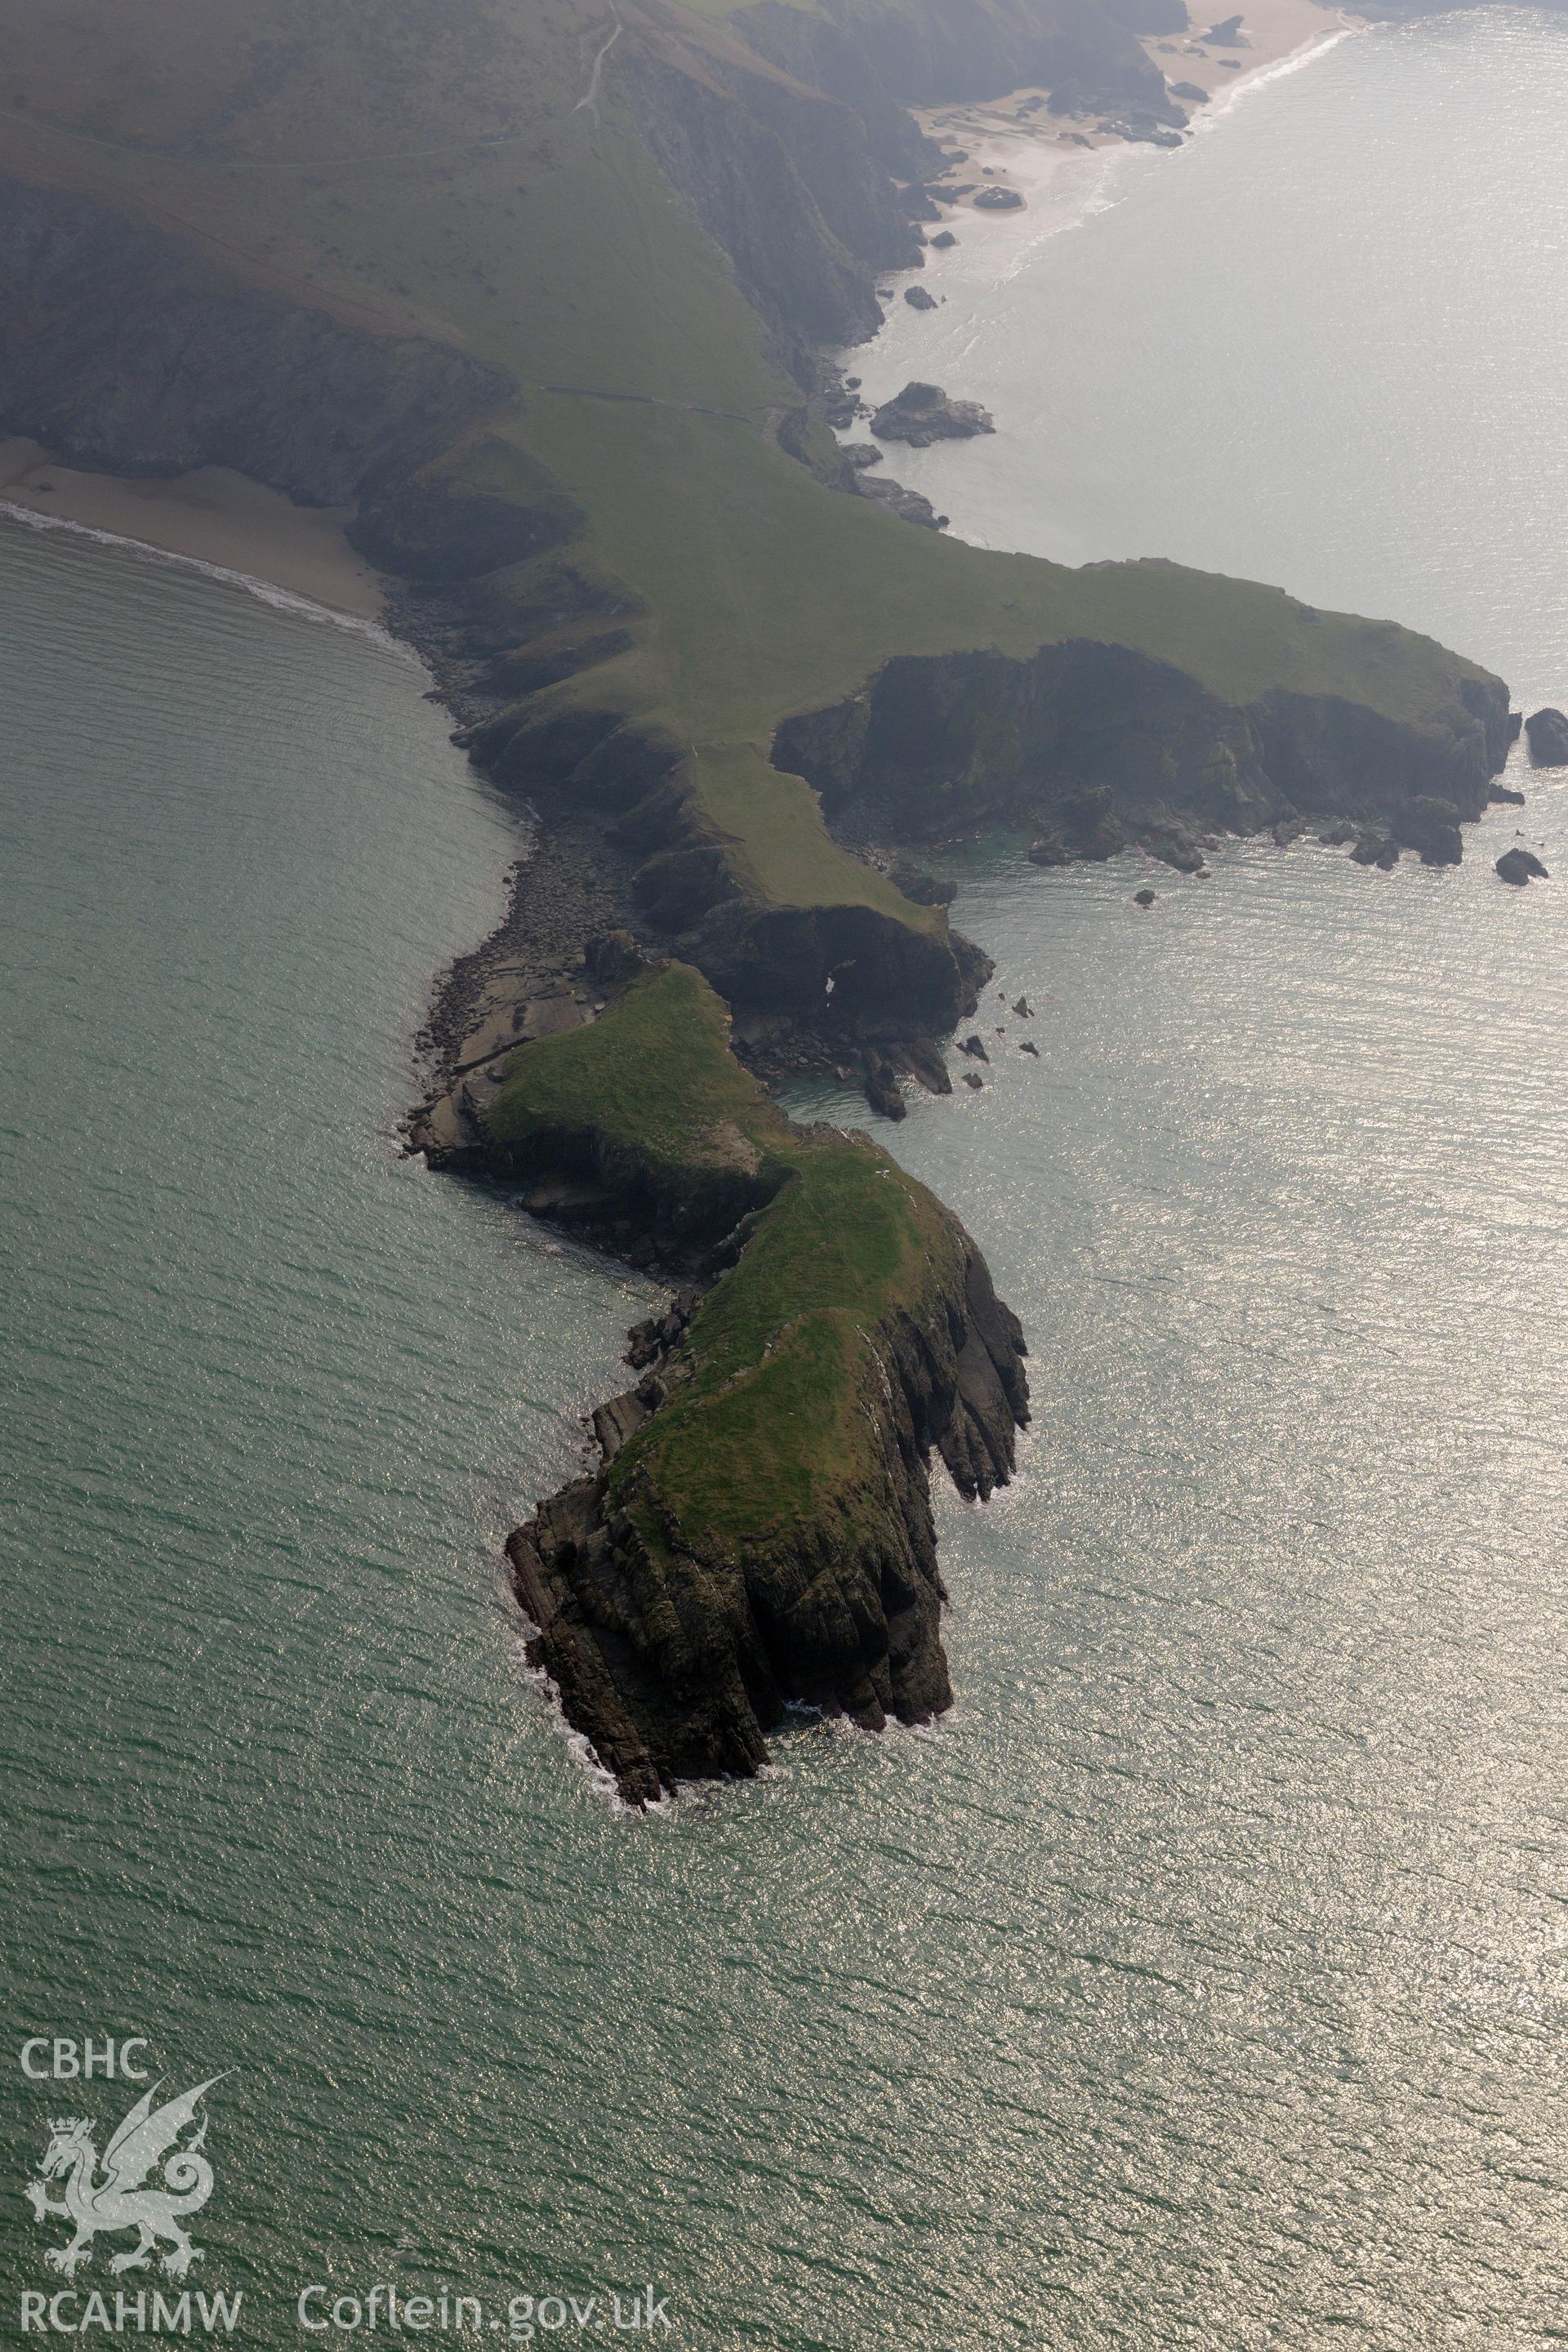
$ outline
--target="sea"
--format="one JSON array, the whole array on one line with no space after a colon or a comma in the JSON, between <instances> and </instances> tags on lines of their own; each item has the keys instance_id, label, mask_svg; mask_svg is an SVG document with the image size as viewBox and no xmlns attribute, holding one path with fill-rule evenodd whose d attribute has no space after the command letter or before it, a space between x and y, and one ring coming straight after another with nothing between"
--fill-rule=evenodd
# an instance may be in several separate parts
<instances>
[{"instance_id":1,"label":"sea","mask_svg":"<svg viewBox=\"0 0 1568 2352\"><path fill-rule=\"evenodd\" d=\"M1470 830L1462 867L1367 872L1315 843L1226 845L1202 882L1143 862L1040 874L1006 836L952 851L956 921L993 954L983 1091L918 1098L882 1139L964 1216L1028 1331L1036 1410L1015 1484L984 1509L938 1493L956 1706L938 1727L881 1737L802 1720L762 1781L689 1791L648 1819L621 1813L528 1672L500 1554L503 1533L570 1472L650 1286L532 1224L500 1191L432 1175L400 1151L431 975L496 919L516 825L451 747L422 673L388 644L126 549L0 521L0 1228L6 2017L0 2177L6 2332L135 2327L190 2291L189 2324L286 2347L404 2332L569 2343L623 2336L714 2351L1519 2352L1568 2337L1568 777L1517 770L1529 799ZM923 373L994 410L998 434L906 468L970 537L1071 559L1158 551L1427 628L1500 670L1525 705L1568 700L1568 436L1563 431L1568 18L1499 8L1357 32L1247 94L1179 153L1126 156L1079 224L949 256L942 308L861 354L868 383ZM89 2115L105 2140L154 2079L159 2101L205 2083L210 2195L187 2273L49 2266L69 2227L24 2197L58 2120ZM1491 866L1522 838L1554 878L1510 891ZM818 1087L793 1098L802 1115L869 1119L858 1097Z\"/></svg>"}]
</instances>

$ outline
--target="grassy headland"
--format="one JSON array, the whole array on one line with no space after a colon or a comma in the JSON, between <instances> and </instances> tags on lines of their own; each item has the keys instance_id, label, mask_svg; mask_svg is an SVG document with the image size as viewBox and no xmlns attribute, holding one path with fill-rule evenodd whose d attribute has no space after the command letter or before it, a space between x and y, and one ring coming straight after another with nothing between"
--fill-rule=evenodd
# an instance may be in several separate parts
<instances>
[{"instance_id":1,"label":"grassy headland","mask_svg":"<svg viewBox=\"0 0 1568 2352\"><path fill-rule=\"evenodd\" d=\"M584 1202L594 1213L626 1205L671 1241L716 1247L722 1267L659 1350L658 1372L619 1404L621 1443L605 1472L557 1498L512 1544L523 1595L541 1625L540 1654L629 1796L647 1800L682 1773L755 1768L782 1706L792 1698L846 1707L868 1723L931 1714L948 1701L923 1462L937 1443L966 1490L985 1492L1007 1473L1025 1397L1018 1336L956 1220L868 1138L794 1127L729 1053L725 1008L696 971L673 962L645 974L594 1024L518 1050L485 1120L495 1160L524 1174L566 1167L591 1180Z\"/></svg>"},{"instance_id":2,"label":"grassy headland","mask_svg":"<svg viewBox=\"0 0 1568 2352\"><path fill-rule=\"evenodd\" d=\"M647 1797L678 1771L752 1768L790 1696L845 1706L868 1722L946 1703L924 1460L935 1443L970 1490L1005 1475L1023 1398L1017 1336L962 1228L870 1141L792 1129L731 1054L717 982L735 1003L816 1011L831 979L867 1025L943 1026L969 987L941 909L915 904L832 837L816 792L877 793L889 827L1034 809L1101 781L1130 808L1195 808L1219 823L1449 791L1473 812L1503 749L1503 689L1478 667L1391 624L1310 612L1280 592L1157 563L1063 567L920 531L851 493L811 398L810 336L867 331L878 272L917 252L895 179L919 177L923 151L895 100L1070 71L1092 86L1152 71L1115 13L1090 0L255 0L242 14L196 0L73 0L58 10L0 0L8 180L0 190L0 431L37 435L66 459L132 474L220 463L317 504L359 499L358 545L410 583L406 604L484 762L510 785L614 816L639 858L644 933L679 950L587 1026L519 1047L485 1113L488 1150L515 1167L564 1170L687 1255L719 1249L712 1286L660 1344L655 1383L622 1412L616 1457L519 1537L513 1558L568 1706L630 1790ZM1145 0L1143 17L1176 22L1180 0Z\"/></svg>"}]
</instances>

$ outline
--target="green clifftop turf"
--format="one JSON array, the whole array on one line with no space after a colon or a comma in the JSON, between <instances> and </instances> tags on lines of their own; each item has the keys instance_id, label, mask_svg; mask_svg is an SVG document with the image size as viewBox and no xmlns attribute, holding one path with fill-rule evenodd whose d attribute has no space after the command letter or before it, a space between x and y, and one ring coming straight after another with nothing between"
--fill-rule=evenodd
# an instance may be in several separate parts
<instances>
[{"instance_id":1,"label":"green clifftop turf","mask_svg":"<svg viewBox=\"0 0 1568 2352\"><path fill-rule=\"evenodd\" d=\"M636 1504L646 1541L662 1542L655 1502L698 1556L731 1557L741 1545L797 1536L826 1505L849 1516L876 1507L886 1481L868 1409L867 1336L901 1312L919 1325L939 1288L952 1290L963 1257L959 1231L942 1207L867 1136L794 1128L728 1051L728 1018L720 1000L692 968L673 962L641 978L620 1003L588 1027L518 1048L484 1124L500 1151L520 1156L592 1129L614 1151L649 1164L662 1192L743 1171L751 1197L744 1253L702 1298L672 1371L670 1401L616 1460L611 1487Z\"/></svg>"},{"instance_id":2,"label":"green clifftop turf","mask_svg":"<svg viewBox=\"0 0 1568 2352\"><path fill-rule=\"evenodd\" d=\"M572 560L637 600L636 651L552 690L559 705L622 710L700 753L692 772L697 814L736 846L742 887L766 903L865 903L919 929L929 922L834 846L765 756L781 719L848 697L892 656L991 648L1022 658L1064 637L1122 644L1181 668L1228 704L1248 706L1275 688L1360 703L1400 723L1431 724L1452 700L1456 664L1435 645L1390 625L1308 614L1279 592L1163 565L1063 566L973 549L829 489L774 443L771 430L803 397L774 359L725 258L658 173L608 70L595 108L580 104L610 22L596 5L401 3L369 22L347 7L258 0L241 33L191 0L153 0L132 17L109 0L81 0L66 31L15 0L0 0L14 78L30 98L6 119L12 169L116 202L187 240L195 264L370 326L452 341L512 376L521 396L446 463L458 480L530 502L542 468L585 518Z\"/></svg>"}]
</instances>

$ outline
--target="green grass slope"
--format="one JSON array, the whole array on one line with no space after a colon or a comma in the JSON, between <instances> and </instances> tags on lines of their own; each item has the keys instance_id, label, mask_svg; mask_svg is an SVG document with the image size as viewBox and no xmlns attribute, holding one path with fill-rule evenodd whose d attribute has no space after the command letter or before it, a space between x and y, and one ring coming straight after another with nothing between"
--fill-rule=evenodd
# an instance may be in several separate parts
<instances>
[{"instance_id":1,"label":"green grass slope","mask_svg":"<svg viewBox=\"0 0 1568 2352\"><path fill-rule=\"evenodd\" d=\"M105 0L46 12L0 0L10 168L24 175L89 191L176 234L198 275L217 272L366 326L451 341L510 375L520 398L445 463L455 479L507 497L506 448L519 452L516 495L528 501L542 466L585 518L573 562L619 583L638 605L635 651L552 689L552 706L619 710L696 753L685 779L712 835L732 844L741 887L765 901L872 904L889 919L927 926L836 847L765 756L781 719L849 696L892 656L992 648L1021 658L1068 637L1121 644L1180 667L1226 703L1246 708L1276 689L1359 704L1398 724L1441 727L1462 681L1483 674L1408 632L1335 615L1310 619L1279 592L1166 566L1062 567L912 530L868 503L830 491L772 436L802 395L772 354L724 257L657 171L617 91L614 51L588 92L615 20L593 0L515 8L488 0L390 0L367 16L342 1L259 0L241 22L191 0L153 0L132 15ZM627 0L619 41L633 44L650 20ZM679 11L653 11L666 53ZM711 75L712 52L695 49L692 75Z\"/></svg>"},{"instance_id":2,"label":"green grass slope","mask_svg":"<svg viewBox=\"0 0 1568 2352\"><path fill-rule=\"evenodd\" d=\"M663 1200L689 1197L704 1225L716 1222L709 1196L717 1186L732 1215L750 1218L744 1254L702 1298L671 1376L671 1400L616 1459L611 1490L633 1507L647 1544L664 1549L663 1528L679 1524L686 1549L710 1561L733 1559L744 1544L801 1543L826 1507L849 1521L879 1507L885 1481L877 1434L863 1411L867 1333L901 1311L921 1321L934 1297L957 1286L963 1238L948 1213L867 1136L795 1129L728 1051L728 1017L719 998L692 968L673 962L644 976L613 1011L588 1027L518 1049L484 1122L498 1153L523 1168L557 1154L563 1139L593 1131L605 1160L637 1173Z\"/></svg>"},{"instance_id":3,"label":"green grass slope","mask_svg":"<svg viewBox=\"0 0 1568 2352\"><path fill-rule=\"evenodd\" d=\"M521 1171L583 1160L589 1132L605 1200L653 1202L667 1228L684 1220L731 1258L637 1393L616 1409L646 1413L601 1475L563 1489L509 1546L522 1598L540 1630L530 1654L552 1674L568 1712L635 1803L692 1774L753 1771L767 1756L766 1736L792 1699L847 1709L869 1727L940 1713L952 1697L937 1626L941 1595L924 1462L937 1443L966 1490L984 1492L1007 1475L1025 1401L1017 1326L996 1302L963 1228L868 1138L792 1127L728 1053L724 1007L691 968L671 963L648 972L591 1028L519 1049L488 1118L496 1154Z\"/></svg>"},{"instance_id":4,"label":"green grass slope","mask_svg":"<svg viewBox=\"0 0 1568 2352\"><path fill-rule=\"evenodd\" d=\"M607 653L539 691L488 731L500 747L622 732L661 746L682 825L667 859L723 873L778 965L811 948L826 971L866 966L874 932L897 996L954 962L942 910L915 906L833 842L807 782L771 764L782 721L848 704L899 657L984 655L1023 665L1051 646L1122 647L1239 715L1288 706L1359 718L1440 748L1499 688L1483 672L1394 625L1308 613L1280 592L1158 564L1067 568L924 533L828 485L782 444L815 448L800 394L697 214L661 174L631 112L616 52L657 37L661 74L689 72L712 141L727 137L723 1L616 0L252 0L244 13L201 0L0 0L0 110L12 175L89 196L174 239L191 290L239 287L378 335L429 337L500 370L516 393L427 468L433 481L514 509L570 502L571 542L483 582L488 647L523 660L539 640ZM665 1396L608 1468L608 1522L539 1539L529 1574L559 1622L580 1721L615 1723L623 1784L646 1796L678 1769L752 1769L778 1706L792 1694L847 1706L866 1721L946 1704L924 1454L937 1441L968 1487L1005 1475L1024 1398L1017 1335L956 1221L869 1139L791 1128L730 1052L727 1010L699 973L678 962L647 974L598 1022L518 1049L486 1118L492 1153L521 1169L564 1171L678 1249L745 1223L745 1246L703 1297L664 1373ZM601 1641L572 1580L595 1559ZM942 0L900 0L888 13L916 24ZM21 325L47 338L47 299ZM1036 0L984 0L1011 18Z\"/></svg>"}]
</instances>

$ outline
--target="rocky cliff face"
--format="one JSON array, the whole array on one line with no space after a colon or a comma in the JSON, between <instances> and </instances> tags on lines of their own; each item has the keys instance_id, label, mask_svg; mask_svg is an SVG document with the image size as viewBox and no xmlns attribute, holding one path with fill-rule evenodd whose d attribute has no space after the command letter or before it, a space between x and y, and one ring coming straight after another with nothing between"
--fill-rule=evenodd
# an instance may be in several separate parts
<instances>
[{"instance_id":1,"label":"rocky cliff face","mask_svg":"<svg viewBox=\"0 0 1568 2352\"><path fill-rule=\"evenodd\" d=\"M633 36L616 68L644 137L668 178L733 263L739 281L803 381L811 380L810 347L863 341L880 324L873 273L918 264L921 247L885 163L873 152L865 117L829 86L798 79L724 30L647 0L628 18ZM925 147L909 117L889 103L874 119L884 152L899 142L889 126L895 114L904 126L911 168ZM842 41L822 61L855 86L859 61Z\"/></svg>"},{"instance_id":2,"label":"rocky cliff face","mask_svg":"<svg viewBox=\"0 0 1568 2352\"><path fill-rule=\"evenodd\" d=\"M829 817L841 824L859 819L895 835L938 837L987 820L1046 820L1087 788L1103 788L1107 806L1131 829L1166 827L1173 817L1249 834L1301 812L1388 820L1411 799L1436 794L1472 819L1480 814L1510 742L1506 689L1498 681L1460 680L1449 711L1424 726L1400 725L1357 703L1276 690L1247 708L1227 703L1180 671L1125 647L1069 640L1021 663L990 652L909 658L888 663L861 696L784 722L774 743L775 761L818 789Z\"/></svg>"},{"instance_id":3,"label":"rocky cliff face","mask_svg":"<svg viewBox=\"0 0 1568 2352\"><path fill-rule=\"evenodd\" d=\"M352 505L370 483L411 473L508 394L505 380L458 352L409 338L374 337L346 329L324 314L193 282L186 263L167 237L87 197L0 178L0 430L32 436L76 465L129 474L173 475L205 465L227 466L309 505Z\"/></svg>"},{"instance_id":4,"label":"rocky cliff face","mask_svg":"<svg viewBox=\"0 0 1568 2352\"><path fill-rule=\"evenodd\" d=\"M617 845L635 854L634 902L646 939L695 964L738 1011L803 1014L818 1011L835 974L836 1002L845 1021L930 1032L946 1029L974 1006L973 963L942 924L918 928L863 902L781 906L758 898L728 842L702 821L684 747L656 730L579 700L563 701L546 690L480 724L467 740L471 757L506 786L559 793L613 817ZM803 824L818 824L806 788L795 782ZM575 640L587 654L601 641L590 635Z\"/></svg>"},{"instance_id":5,"label":"rocky cliff face","mask_svg":"<svg viewBox=\"0 0 1568 2352\"><path fill-rule=\"evenodd\" d=\"M917 129L908 107L997 96L1029 83L1069 86L1083 107L1136 108L1177 124L1184 120L1135 36L1185 25L1181 0L951 0L941 9L879 0L840 0L826 12L763 0L721 26L656 0L629 0L614 68L654 155L733 263L742 289L770 324L802 381L812 381L810 347L859 342L879 327L874 273L918 265L921 251L904 190L936 168L939 151Z\"/></svg>"}]
</instances>

